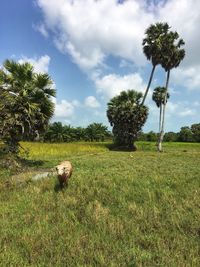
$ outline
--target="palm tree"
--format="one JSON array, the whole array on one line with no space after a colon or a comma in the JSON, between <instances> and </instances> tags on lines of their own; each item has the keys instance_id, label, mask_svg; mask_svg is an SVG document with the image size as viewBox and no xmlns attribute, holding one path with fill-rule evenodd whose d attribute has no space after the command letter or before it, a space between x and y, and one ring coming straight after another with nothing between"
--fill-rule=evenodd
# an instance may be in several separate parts
<instances>
[{"instance_id":1,"label":"palm tree","mask_svg":"<svg viewBox=\"0 0 200 267\"><path fill-rule=\"evenodd\" d=\"M28 63L21 64L10 60L6 60L0 76L1 94L2 98L0 100L1 104L0 109L6 110L6 114L0 122L2 139L6 142L10 150L17 153L19 142L20 140L33 138L39 133L43 132L47 126L50 118L53 116L54 110L54 105L52 101L52 97L55 96L55 89L51 88L53 83L48 74L39 74L35 73L32 65ZM8 99L12 101L5 101Z\"/></svg>"},{"instance_id":2,"label":"palm tree","mask_svg":"<svg viewBox=\"0 0 200 267\"><path fill-rule=\"evenodd\" d=\"M181 47L185 44L183 40L184 39L179 39L179 33L170 31L164 38L163 46L162 49L163 49L162 53L161 64L167 73L166 84L165 88L166 88L165 96L164 100L161 127L158 144L158 149L161 153L162 149L162 143L164 135L164 126L165 114L167 99L168 89L170 74L171 69L178 67L180 63L183 59L185 55L185 50Z\"/></svg>"},{"instance_id":3,"label":"palm tree","mask_svg":"<svg viewBox=\"0 0 200 267\"><path fill-rule=\"evenodd\" d=\"M85 133L89 140L92 141L104 141L105 137L108 136L108 130L106 126L105 126L101 123L93 123L89 125L88 125L86 129L85 128Z\"/></svg>"},{"instance_id":4,"label":"palm tree","mask_svg":"<svg viewBox=\"0 0 200 267\"><path fill-rule=\"evenodd\" d=\"M161 129L161 124L162 110L163 104L164 106L165 96L166 91L165 87L156 87L153 92L152 96L152 100L156 103L157 107L160 108L159 123L159 134ZM167 99L169 99L169 93L167 93Z\"/></svg>"},{"instance_id":5,"label":"palm tree","mask_svg":"<svg viewBox=\"0 0 200 267\"><path fill-rule=\"evenodd\" d=\"M161 64L161 59L163 50L162 45L163 47L163 41L168 32L170 27L167 23L157 23L149 26L145 32L146 36L143 40L143 51L148 60L150 60L152 64L152 69L147 87L142 101L142 105L143 105L145 101L151 84L155 69L158 64Z\"/></svg>"},{"instance_id":6,"label":"palm tree","mask_svg":"<svg viewBox=\"0 0 200 267\"><path fill-rule=\"evenodd\" d=\"M139 132L144 124L146 120L148 115L148 111L147 107L141 104L142 94L135 91L131 90L121 92L121 94L111 99L109 103L108 102L107 116L110 123L113 128L114 142L117 146L121 146L126 148L130 150L135 150L134 142L137 138Z\"/></svg>"}]
</instances>

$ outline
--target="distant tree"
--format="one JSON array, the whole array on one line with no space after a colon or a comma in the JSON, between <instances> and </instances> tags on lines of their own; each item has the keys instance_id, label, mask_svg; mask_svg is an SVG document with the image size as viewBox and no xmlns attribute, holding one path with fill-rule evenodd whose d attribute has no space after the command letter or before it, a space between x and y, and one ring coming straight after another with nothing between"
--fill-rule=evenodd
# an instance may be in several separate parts
<instances>
[{"instance_id":1,"label":"distant tree","mask_svg":"<svg viewBox=\"0 0 200 267\"><path fill-rule=\"evenodd\" d=\"M89 141L103 141L107 138L110 137L110 133L107 128L106 126L105 126L101 123L93 123L89 125L85 128L81 127L72 127L69 125L64 125L63 126L61 122L55 122L51 124L50 124L44 136L44 141L47 142L65 142L82 141L80 140Z\"/></svg>"},{"instance_id":2,"label":"distant tree","mask_svg":"<svg viewBox=\"0 0 200 267\"><path fill-rule=\"evenodd\" d=\"M86 135L90 142L91 141L104 141L106 136L108 136L108 130L106 126L105 126L101 123L93 123L89 125L88 126L85 131Z\"/></svg>"},{"instance_id":3,"label":"distant tree","mask_svg":"<svg viewBox=\"0 0 200 267\"><path fill-rule=\"evenodd\" d=\"M168 132L166 133L165 133L164 137L164 141L169 142L174 142L178 141L178 134L174 132Z\"/></svg>"},{"instance_id":4,"label":"distant tree","mask_svg":"<svg viewBox=\"0 0 200 267\"><path fill-rule=\"evenodd\" d=\"M125 91L121 92L117 97L112 98L108 104L107 112L107 116L110 123L113 128L114 141L117 146L122 146L128 148L126 149L135 150L136 148L134 143L137 138L138 134L139 133L147 118L148 114L148 108L141 104L142 94L137 92L133 90L128 90L130 91Z\"/></svg>"},{"instance_id":5,"label":"distant tree","mask_svg":"<svg viewBox=\"0 0 200 267\"><path fill-rule=\"evenodd\" d=\"M143 105L145 101L151 84L155 69L157 65L161 64L161 60L163 51L162 45L163 47L163 42L170 28L168 24L166 23L157 23L149 26L145 32L146 36L143 40L143 51L147 59L151 61L152 65L152 69L147 87L142 101L142 105Z\"/></svg>"},{"instance_id":6,"label":"distant tree","mask_svg":"<svg viewBox=\"0 0 200 267\"><path fill-rule=\"evenodd\" d=\"M179 141L184 142L192 142L193 140L193 134L190 128L191 127L185 126L183 127L181 127L181 129L179 133Z\"/></svg>"},{"instance_id":7,"label":"distant tree","mask_svg":"<svg viewBox=\"0 0 200 267\"><path fill-rule=\"evenodd\" d=\"M29 140L44 132L48 124L49 120L53 115L54 111L54 106L51 97L55 95L55 89L52 88L53 83L48 74L39 74L35 73L32 65L28 63L21 64L14 61L6 60L0 72L0 115L1 113L0 122L0 138L4 141L7 146L9 151L17 154L19 146L19 141L26 139Z\"/></svg>"},{"instance_id":8,"label":"distant tree","mask_svg":"<svg viewBox=\"0 0 200 267\"><path fill-rule=\"evenodd\" d=\"M78 128L73 128L73 136L76 141L86 140L87 139L86 136L86 129L82 127L76 127Z\"/></svg>"},{"instance_id":9,"label":"distant tree","mask_svg":"<svg viewBox=\"0 0 200 267\"><path fill-rule=\"evenodd\" d=\"M200 142L200 123L196 124L192 124L191 126L191 129L193 137L193 140L196 142Z\"/></svg>"},{"instance_id":10,"label":"distant tree","mask_svg":"<svg viewBox=\"0 0 200 267\"><path fill-rule=\"evenodd\" d=\"M46 141L55 142L62 142L67 139L66 136L66 132L64 130L63 126L61 122L55 122L51 124L50 124L44 136L44 140Z\"/></svg>"},{"instance_id":11,"label":"distant tree","mask_svg":"<svg viewBox=\"0 0 200 267\"><path fill-rule=\"evenodd\" d=\"M165 85L166 90L164 102L163 107L161 130L159 135L158 146L158 151L162 152L162 143L164 135L164 126L165 114L167 99L168 87L171 69L178 67L180 63L183 59L185 55L185 50L181 48L185 43L182 39L179 39L179 34L176 32L169 31L163 38L162 43L162 53L161 64L162 66L165 70L167 74L166 83L166 87Z\"/></svg>"},{"instance_id":12,"label":"distant tree","mask_svg":"<svg viewBox=\"0 0 200 267\"><path fill-rule=\"evenodd\" d=\"M146 137L147 134L142 131L139 131L138 134L137 140L140 141L147 141L147 135Z\"/></svg>"},{"instance_id":13,"label":"distant tree","mask_svg":"<svg viewBox=\"0 0 200 267\"><path fill-rule=\"evenodd\" d=\"M157 139L157 134L155 132L151 131L147 133L146 136L146 140L149 141L156 141Z\"/></svg>"}]
</instances>

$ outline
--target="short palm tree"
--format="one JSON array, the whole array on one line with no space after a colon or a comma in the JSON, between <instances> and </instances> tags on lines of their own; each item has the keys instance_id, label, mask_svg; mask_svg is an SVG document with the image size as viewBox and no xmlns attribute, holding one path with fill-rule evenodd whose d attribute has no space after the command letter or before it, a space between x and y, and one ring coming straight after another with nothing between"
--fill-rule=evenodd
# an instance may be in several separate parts
<instances>
[{"instance_id":1,"label":"short palm tree","mask_svg":"<svg viewBox=\"0 0 200 267\"><path fill-rule=\"evenodd\" d=\"M163 51L163 42L168 32L170 27L167 23L157 23L149 26L145 32L146 36L143 40L143 51L147 59L151 61L152 65L152 69L147 87L142 101L142 105L143 105L145 101L151 84L155 69L157 65L161 64L161 60Z\"/></svg>"},{"instance_id":2,"label":"short palm tree","mask_svg":"<svg viewBox=\"0 0 200 267\"><path fill-rule=\"evenodd\" d=\"M55 96L55 89L51 88L53 83L48 74L39 74L35 73L32 65L28 63L21 64L10 60L5 60L4 67L1 71L0 80L1 87L0 112L6 110L6 114L0 121L2 139L7 143L9 148L14 151L18 149L18 142L23 139L32 138L37 134L44 131L48 123L49 119L53 116L54 110L54 105L52 101L52 97Z\"/></svg>"},{"instance_id":3,"label":"short palm tree","mask_svg":"<svg viewBox=\"0 0 200 267\"><path fill-rule=\"evenodd\" d=\"M110 123L113 128L114 141L116 145L126 148L130 150L135 150L134 142L136 139L138 134L145 122L147 118L148 114L148 108L141 104L142 94L135 91L131 90L121 92L121 94L111 99L109 103L108 102L107 116Z\"/></svg>"},{"instance_id":4,"label":"short palm tree","mask_svg":"<svg viewBox=\"0 0 200 267\"><path fill-rule=\"evenodd\" d=\"M153 92L152 96L152 100L156 103L156 106L160 109L159 122L159 132L160 134L161 126L162 110L162 108L164 104L165 98L166 88L164 87L156 87ZM167 99L169 99L169 93L167 93Z\"/></svg>"}]
</instances>

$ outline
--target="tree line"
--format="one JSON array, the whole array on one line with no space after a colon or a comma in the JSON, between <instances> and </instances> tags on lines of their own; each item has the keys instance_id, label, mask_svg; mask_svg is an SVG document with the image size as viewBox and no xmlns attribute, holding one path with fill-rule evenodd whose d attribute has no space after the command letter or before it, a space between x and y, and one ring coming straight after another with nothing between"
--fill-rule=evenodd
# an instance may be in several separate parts
<instances>
[{"instance_id":1,"label":"tree line","mask_svg":"<svg viewBox=\"0 0 200 267\"><path fill-rule=\"evenodd\" d=\"M90 124L86 127L73 127L69 125L64 125L63 126L61 122L55 122L51 124L50 123L45 133L37 138L35 139L39 141L50 142L64 142L85 141L91 141L89 142L97 141L95 142L104 141L110 139L112 139L112 134L108 129L108 128L101 123L92 123Z\"/></svg>"},{"instance_id":2,"label":"tree line","mask_svg":"<svg viewBox=\"0 0 200 267\"><path fill-rule=\"evenodd\" d=\"M109 128L101 123L92 123L86 127L73 127L69 125L64 125L60 122L54 122L49 125L45 133L35 138L36 141L49 142L71 142L80 141L101 142L109 140L113 140L114 136L108 129ZM191 127L187 126L181 127L180 132L175 132L171 131L165 133L164 138L164 142L200 142L200 123L192 124ZM158 133L152 131L146 132L148 133L141 132L138 134L137 141L148 141L157 142L158 138Z\"/></svg>"},{"instance_id":3,"label":"tree line","mask_svg":"<svg viewBox=\"0 0 200 267\"><path fill-rule=\"evenodd\" d=\"M192 124L191 127L187 126L181 127L180 131L178 132L171 132L173 131L167 132L165 133L163 141L168 142L200 142L200 123L196 123L198 124ZM141 132L138 137L138 140L145 141L155 141L155 143L158 139L158 134L153 131L149 131L151 132L145 133Z\"/></svg>"}]
</instances>

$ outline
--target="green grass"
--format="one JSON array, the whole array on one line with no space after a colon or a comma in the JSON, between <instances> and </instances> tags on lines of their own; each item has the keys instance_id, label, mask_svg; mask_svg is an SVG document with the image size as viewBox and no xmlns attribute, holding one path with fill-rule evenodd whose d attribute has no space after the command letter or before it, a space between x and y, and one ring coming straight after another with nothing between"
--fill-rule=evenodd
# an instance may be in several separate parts
<instances>
[{"instance_id":1,"label":"green grass","mask_svg":"<svg viewBox=\"0 0 200 267\"><path fill-rule=\"evenodd\" d=\"M30 154L28 159L31 166L24 173L11 176L9 170L2 167L1 171L0 188L0 266L127 266L172 266L200 266L200 144L169 143L164 146L165 153L155 153L155 144L139 142L137 152L129 152L109 151L107 145L103 143L46 144L32 143L23 143L24 147L29 148ZM56 177L52 177L38 181L31 181L30 178L33 173L41 169L51 168L64 159L70 160L75 168L68 187L61 191L58 187Z\"/></svg>"}]
</instances>

